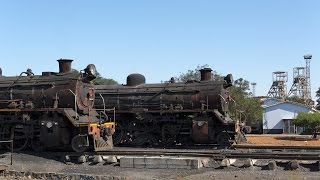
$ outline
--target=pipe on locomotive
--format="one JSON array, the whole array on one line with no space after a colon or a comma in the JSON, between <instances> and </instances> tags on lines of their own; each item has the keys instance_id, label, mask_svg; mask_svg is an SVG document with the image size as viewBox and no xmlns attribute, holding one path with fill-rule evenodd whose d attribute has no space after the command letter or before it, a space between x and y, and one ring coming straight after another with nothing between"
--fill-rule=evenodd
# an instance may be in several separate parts
<instances>
[{"instance_id":1,"label":"pipe on locomotive","mask_svg":"<svg viewBox=\"0 0 320 180\"><path fill-rule=\"evenodd\" d=\"M212 69L210 68L206 68L199 70L201 74L201 81L210 81L212 78L212 73L211 75Z\"/></svg>"},{"instance_id":2,"label":"pipe on locomotive","mask_svg":"<svg viewBox=\"0 0 320 180\"><path fill-rule=\"evenodd\" d=\"M59 63L59 73L68 73L72 71L71 64L73 60L69 59L62 59L62 58L56 61L60 62Z\"/></svg>"},{"instance_id":3,"label":"pipe on locomotive","mask_svg":"<svg viewBox=\"0 0 320 180\"><path fill-rule=\"evenodd\" d=\"M200 71L200 75L201 81L211 81L212 79L212 69L210 68L205 68L198 70ZM228 74L228 75L224 77L224 88L227 88L233 86L233 82L234 82L232 74Z\"/></svg>"}]
</instances>

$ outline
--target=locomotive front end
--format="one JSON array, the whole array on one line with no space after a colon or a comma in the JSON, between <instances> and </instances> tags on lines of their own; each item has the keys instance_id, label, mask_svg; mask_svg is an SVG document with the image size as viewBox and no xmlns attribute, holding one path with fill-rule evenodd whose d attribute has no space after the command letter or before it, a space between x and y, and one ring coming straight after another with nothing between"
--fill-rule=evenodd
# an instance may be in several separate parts
<instances>
[{"instance_id":1,"label":"locomotive front end","mask_svg":"<svg viewBox=\"0 0 320 180\"><path fill-rule=\"evenodd\" d=\"M75 151L80 152L89 150L100 151L113 148L112 136L115 130L115 122L103 113L99 113L93 108L95 96L94 88L92 82L96 76L96 69L94 65L90 64L83 70L79 72L72 69L71 64L73 60L69 59L59 59L59 72L43 72L42 75L36 75L29 69L18 76L4 76L0 77L0 130L1 140L13 140L14 150L22 150L30 146L35 150L44 149L71 148Z\"/></svg>"},{"instance_id":2,"label":"locomotive front end","mask_svg":"<svg viewBox=\"0 0 320 180\"><path fill-rule=\"evenodd\" d=\"M201 106L201 110L206 113L207 117L206 119L201 116L199 116L193 120L192 131L192 138L195 143L209 143L207 142L217 143L221 147L229 147L232 143L236 142L237 143L245 139L242 131L243 127L238 118L233 118L230 107L231 104L235 103L230 94L230 89L233 85L233 78L232 74L229 74L220 79L212 79L212 70L209 68L205 68L200 70L201 75L201 79L199 83L194 87L199 87L199 95L193 96L195 97L194 102L202 102Z\"/></svg>"},{"instance_id":3,"label":"locomotive front end","mask_svg":"<svg viewBox=\"0 0 320 180\"><path fill-rule=\"evenodd\" d=\"M72 147L74 151L81 152L87 150L91 141L91 147L93 147L94 151L104 151L113 148L113 141L112 136L115 131L115 123L113 118L113 120L106 115L106 112L98 112L93 108L95 99L95 90L92 82L96 77L96 68L94 64L90 64L82 71L80 71L80 75L76 82L75 112L83 114L83 117L77 117L69 120L74 122L72 124L78 124L84 128L87 128L87 134L80 133L74 136L71 143ZM84 121L87 122L82 126Z\"/></svg>"}]
</instances>

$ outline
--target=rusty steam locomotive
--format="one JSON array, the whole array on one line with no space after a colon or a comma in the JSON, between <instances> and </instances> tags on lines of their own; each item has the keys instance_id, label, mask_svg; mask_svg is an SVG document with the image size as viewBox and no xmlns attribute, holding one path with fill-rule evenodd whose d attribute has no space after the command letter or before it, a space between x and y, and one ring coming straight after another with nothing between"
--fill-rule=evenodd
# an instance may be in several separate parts
<instances>
[{"instance_id":1,"label":"rusty steam locomotive","mask_svg":"<svg viewBox=\"0 0 320 180\"><path fill-rule=\"evenodd\" d=\"M174 145L216 144L222 147L227 147L235 142L246 141L245 136L243 131L244 127L242 123L231 118L229 114L229 104L231 101L228 90L233 84L233 79L231 73L220 80L213 80L210 68L201 69L201 81L176 82L172 79L166 83L154 84L145 84L145 77L140 74L132 74L128 76L126 85L99 85L95 86L96 98L96 108L100 109L116 107L117 117L116 132L114 136L114 145L153 146L162 146L166 147Z\"/></svg>"},{"instance_id":2,"label":"rusty steam locomotive","mask_svg":"<svg viewBox=\"0 0 320 180\"><path fill-rule=\"evenodd\" d=\"M100 151L109 149L113 147L112 135L115 130L115 123L105 116L103 112L99 113L93 109L94 99L95 94L93 85L90 83L95 77L96 70L93 64L88 65L83 71L77 72L72 72L71 65L72 60L66 59L59 59L59 72L43 72L42 75L34 75L30 69L22 73L18 76L0 76L0 140L13 140L13 150L22 150L28 147L32 147L35 150L52 149L71 149L77 152L83 152L90 148L95 151ZM4 144L5 147L10 148L9 144Z\"/></svg>"}]
</instances>

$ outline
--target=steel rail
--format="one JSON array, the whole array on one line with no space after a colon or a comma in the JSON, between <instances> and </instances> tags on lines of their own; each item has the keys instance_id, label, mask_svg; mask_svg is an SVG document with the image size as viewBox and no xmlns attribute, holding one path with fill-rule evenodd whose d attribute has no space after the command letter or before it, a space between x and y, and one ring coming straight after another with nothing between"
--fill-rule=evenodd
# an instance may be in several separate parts
<instances>
[{"instance_id":1,"label":"steel rail","mask_svg":"<svg viewBox=\"0 0 320 180\"><path fill-rule=\"evenodd\" d=\"M99 155L106 155L129 156L178 156L183 157L181 156L192 157L205 157L218 159L229 158L241 158L264 159L273 159L294 160L313 160L320 161L320 154L317 152L303 152L299 153L285 152L254 152L246 151L248 152L226 151L222 151L216 150L206 151L184 150L131 150L125 149L127 150L115 150L103 152L98 152L94 154Z\"/></svg>"}]
</instances>

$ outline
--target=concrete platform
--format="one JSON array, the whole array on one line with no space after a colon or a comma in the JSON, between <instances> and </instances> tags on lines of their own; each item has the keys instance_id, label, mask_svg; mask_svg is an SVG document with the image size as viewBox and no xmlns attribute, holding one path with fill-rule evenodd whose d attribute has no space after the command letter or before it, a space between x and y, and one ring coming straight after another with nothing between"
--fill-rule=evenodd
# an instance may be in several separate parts
<instances>
[{"instance_id":1,"label":"concrete platform","mask_svg":"<svg viewBox=\"0 0 320 180\"><path fill-rule=\"evenodd\" d=\"M199 169L203 167L202 160L201 158L191 158L171 157L122 157L120 160L120 167L123 168L129 168L150 169Z\"/></svg>"}]
</instances>

